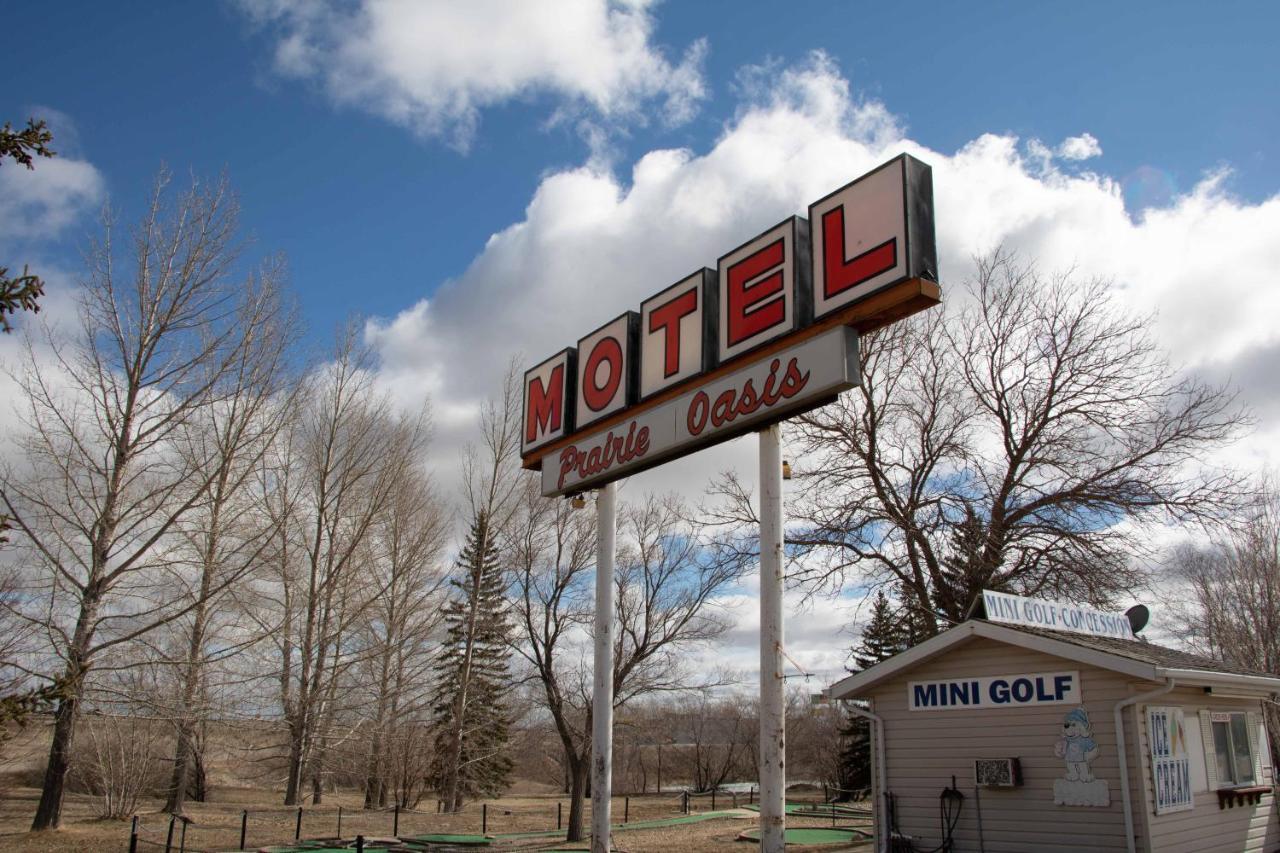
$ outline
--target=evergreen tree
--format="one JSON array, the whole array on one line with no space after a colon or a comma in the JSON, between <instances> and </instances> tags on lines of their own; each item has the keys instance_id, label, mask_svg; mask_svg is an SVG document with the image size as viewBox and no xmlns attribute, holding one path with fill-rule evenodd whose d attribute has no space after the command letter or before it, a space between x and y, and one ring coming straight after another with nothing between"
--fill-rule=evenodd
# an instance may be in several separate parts
<instances>
[{"instance_id":1,"label":"evergreen tree","mask_svg":"<svg viewBox=\"0 0 1280 853\"><path fill-rule=\"evenodd\" d=\"M910 648L927 637L926 623L917 610L909 605L895 606L881 589L873 602L871 617L863 630L859 644L853 647L850 653L854 664L849 670L857 673ZM847 791L867 789L871 787L871 733L869 720L847 711L839 731L840 747L838 771L840 780L839 785L846 793L841 797L847 799Z\"/></svg>"},{"instance_id":2,"label":"evergreen tree","mask_svg":"<svg viewBox=\"0 0 1280 853\"><path fill-rule=\"evenodd\" d=\"M837 799L849 800L851 792L871 788L871 736L870 721L846 710L839 732L838 786L842 789Z\"/></svg>"},{"instance_id":3,"label":"evergreen tree","mask_svg":"<svg viewBox=\"0 0 1280 853\"><path fill-rule=\"evenodd\" d=\"M860 644L850 651L856 665L849 670L857 672L868 668L903 650L905 637L902 615L881 589L877 594L870 619L862 632Z\"/></svg>"},{"instance_id":4,"label":"evergreen tree","mask_svg":"<svg viewBox=\"0 0 1280 853\"><path fill-rule=\"evenodd\" d=\"M509 623L508 610L493 532L483 512L473 522L466 543L456 565L459 573L450 581L457 594L445 605L444 614L447 636L439 656L439 677L433 697L433 721L435 756L432 767L433 782L447 811L458 811L468 798L495 796L506 787L513 763L505 751L510 734L507 708Z\"/></svg>"},{"instance_id":5,"label":"evergreen tree","mask_svg":"<svg viewBox=\"0 0 1280 853\"><path fill-rule=\"evenodd\" d=\"M983 569L990 562L985 552L989 537L987 527L982 517L971 504L965 503L964 516L952 529L946 554L942 559L941 575L932 592L936 608L943 613L965 614L986 585L992 582L992 573Z\"/></svg>"}]
</instances>

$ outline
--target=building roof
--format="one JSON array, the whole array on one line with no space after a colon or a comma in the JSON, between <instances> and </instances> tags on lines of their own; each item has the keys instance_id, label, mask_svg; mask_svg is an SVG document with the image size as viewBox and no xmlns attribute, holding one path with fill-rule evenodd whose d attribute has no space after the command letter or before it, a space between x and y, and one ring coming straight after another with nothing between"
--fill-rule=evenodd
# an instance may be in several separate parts
<instances>
[{"instance_id":1,"label":"building roof","mask_svg":"<svg viewBox=\"0 0 1280 853\"><path fill-rule=\"evenodd\" d=\"M910 649L832 685L827 692L832 700L861 697L877 684L903 673L960 645L980 637L1021 647L1128 675L1134 679L1160 683L1174 680L1180 685L1198 687L1225 687L1261 696L1280 693L1280 676L1243 669L1209 658L1134 639L1126 640L970 619Z\"/></svg>"},{"instance_id":2,"label":"building roof","mask_svg":"<svg viewBox=\"0 0 1280 853\"><path fill-rule=\"evenodd\" d=\"M1123 639L1066 632L1027 626L1007 625L1014 630L1055 639L1161 667L1208 672L1279 678L1276 674L1236 666L1226 662L1212 658L1162 646L1140 639Z\"/></svg>"}]
</instances>

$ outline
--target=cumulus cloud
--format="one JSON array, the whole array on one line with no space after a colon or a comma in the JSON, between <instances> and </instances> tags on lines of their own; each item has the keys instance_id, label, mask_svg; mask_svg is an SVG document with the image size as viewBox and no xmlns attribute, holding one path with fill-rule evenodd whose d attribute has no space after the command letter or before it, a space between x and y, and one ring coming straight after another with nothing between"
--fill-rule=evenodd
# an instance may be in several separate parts
<instances>
[{"instance_id":1,"label":"cumulus cloud","mask_svg":"<svg viewBox=\"0 0 1280 853\"><path fill-rule=\"evenodd\" d=\"M972 256L1003 244L1050 271L1074 265L1082 274L1110 276L1119 298L1137 311L1157 311L1156 331L1176 357L1189 365L1214 364L1226 370L1238 354L1280 341L1271 318L1280 315L1280 290L1270 281L1280 264L1280 196L1254 205L1230 196L1223 173L1212 174L1164 208L1128 213L1117 180L1105 175L1043 169L1037 151L1011 135L985 134L953 152L933 151L907 136L885 104L853 98L848 82L827 57L819 54L794 67L767 66L751 71L742 109L708 150L665 149L648 152L624 175L595 163L547 174L530 200L522 220L491 236L467 270L454 281L421 283L435 294L393 318L370 322L367 337L381 351L386 381L410 402L429 392L443 417L439 436L445 442L464 438L469 414L496 385L514 352L531 364L703 265L829 191L904 150L934 167L941 278L952 293L970 272ZM714 453L701 454L680 467L677 484L695 495L714 467L736 459L751 471L749 438ZM639 484L671 485L676 474L637 476Z\"/></svg>"},{"instance_id":2,"label":"cumulus cloud","mask_svg":"<svg viewBox=\"0 0 1280 853\"><path fill-rule=\"evenodd\" d=\"M1098 140L1088 132L1083 134L1065 139L1057 149L1057 155L1066 160L1079 161L1099 157L1102 153L1102 149Z\"/></svg>"},{"instance_id":3,"label":"cumulus cloud","mask_svg":"<svg viewBox=\"0 0 1280 853\"><path fill-rule=\"evenodd\" d=\"M706 50L706 41L695 41L676 62L651 42L654 26L649 0L567 0L554 4L475 0L463 4L444 0L363 0L353 6L325 0L241 0L240 5L252 20L270 29L275 38L275 68L285 76L317 80L338 104L359 107L428 136L445 138L462 149L470 143L484 108L519 98L548 94L559 100L555 114L559 119L585 108L604 122L643 120L648 105L656 103L661 120L673 125L689 120L706 94L701 67Z\"/></svg>"},{"instance_id":4,"label":"cumulus cloud","mask_svg":"<svg viewBox=\"0 0 1280 853\"><path fill-rule=\"evenodd\" d=\"M101 202L104 196L104 181L97 169L90 162L58 156L52 159L39 159L31 170L9 163L0 169L0 238L6 243L18 240L45 240L55 237L88 210Z\"/></svg>"},{"instance_id":5,"label":"cumulus cloud","mask_svg":"<svg viewBox=\"0 0 1280 853\"><path fill-rule=\"evenodd\" d=\"M885 104L856 98L838 68L821 53L794 67L763 66L744 74L743 106L708 150L650 150L624 174L595 163L547 174L519 220L490 237L465 272L394 318L372 321L365 333L382 355L383 377L408 406L430 393L437 412L439 459L450 460L471 429L470 413L495 389L514 352L530 365L700 267L842 184L904 150L933 165L943 293L957 294L975 255L1003 245L1050 272L1073 266L1079 274L1109 277L1117 298L1134 311L1155 313L1154 331L1177 360L1196 371L1245 383L1261 421L1257 435L1231 451L1231 460L1256 466L1279 464L1280 406L1268 366L1280 342L1273 318L1280 315L1280 292L1273 280L1280 263L1280 195L1255 204L1231 196L1228 173L1212 173L1159 208L1127 211L1118 178L1056 168L1062 153L1007 134L985 134L952 151L932 150L910 137ZM755 473L755 441L748 436L628 480L622 497L671 488L697 498L715 471L734 465L750 480ZM835 673L851 638L838 632L855 623L854 601L835 599L791 620L787 649L803 667ZM755 598L746 590L723 601L740 628L715 657L753 668Z\"/></svg>"}]
</instances>

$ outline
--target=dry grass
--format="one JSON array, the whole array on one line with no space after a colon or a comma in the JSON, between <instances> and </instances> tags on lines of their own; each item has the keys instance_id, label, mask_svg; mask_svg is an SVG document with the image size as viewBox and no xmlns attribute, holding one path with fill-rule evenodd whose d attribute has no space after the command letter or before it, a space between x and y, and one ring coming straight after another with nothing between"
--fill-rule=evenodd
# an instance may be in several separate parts
<instances>
[{"instance_id":1,"label":"dry grass","mask_svg":"<svg viewBox=\"0 0 1280 853\"><path fill-rule=\"evenodd\" d=\"M69 853L83 851L122 853L128 849L129 823L96 819L97 804L86 795L70 794L66 800L62 830L36 834L26 832L39 794L33 787L8 790L0 801L0 849L49 853ZM188 850L235 850L238 844L242 811L249 811L248 846L252 849L293 840L298 810L279 807L280 794L254 789L215 789L213 803L190 803L186 842ZM667 828L631 830L614 834L615 849L629 853L687 853L691 851L734 850L747 853L753 846L735 839L740 832L755 825L755 814L743 811L735 817ZM337 805L343 806L342 835L391 836L394 818L390 812L362 810L359 792L346 791L327 796L323 806L303 809L303 837L331 837L337 834ZM568 802L551 795L533 794L506 798L488 803L488 831L492 834L555 829L557 802L563 802L567 820ZM456 815L438 815L427 812L401 813L399 826L402 837L431 832L480 832L482 819L481 804L475 803ZM152 800L140 809L142 851L162 850L168 825L159 800ZM677 816L680 800L674 795L631 797L630 814L631 821ZM552 846L555 839L529 839L501 844L536 849ZM615 821L622 821L625 800L618 798L614 806ZM788 825L830 825L822 820L792 820ZM175 826L175 851L181 832L181 823ZM845 849L871 849L866 844ZM836 851L828 846L812 850Z\"/></svg>"}]
</instances>

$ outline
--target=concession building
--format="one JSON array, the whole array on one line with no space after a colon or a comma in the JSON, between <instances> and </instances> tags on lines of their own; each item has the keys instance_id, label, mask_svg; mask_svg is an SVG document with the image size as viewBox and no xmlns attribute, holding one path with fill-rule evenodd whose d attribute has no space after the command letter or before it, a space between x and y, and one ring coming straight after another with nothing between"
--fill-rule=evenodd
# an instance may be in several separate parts
<instances>
[{"instance_id":1,"label":"concession building","mask_svg":"<svg viewBox=\"0 0 1280 853\"><path fill-rule=\"evenodd\" d=\"M831 686L829 696L871 720L877 850L1081 853L1085 851L1149 851L1153 853L1275 853L1280 850L1280 812L1276 799L1276 776L1266 730L1265 710L1280 698L1280 677L1241 669L1135 638L1126 616L987 592L972 618L915 647Z\"/></svg>"}]
</instances>

